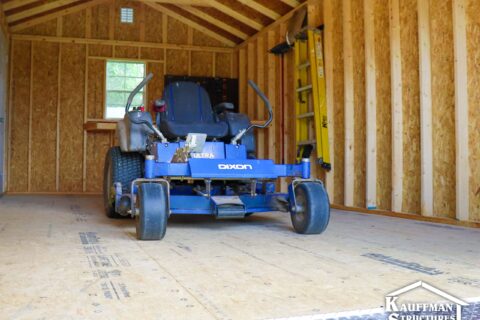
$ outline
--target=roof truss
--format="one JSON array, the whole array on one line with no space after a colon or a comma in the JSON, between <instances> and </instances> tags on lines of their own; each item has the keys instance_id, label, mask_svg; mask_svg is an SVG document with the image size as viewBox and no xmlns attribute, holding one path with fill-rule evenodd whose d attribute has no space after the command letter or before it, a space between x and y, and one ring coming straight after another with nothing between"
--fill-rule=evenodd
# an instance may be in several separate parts
<instances>
[{"instance_id":1,"label":"roof truss","mask_svg":"<svg viewBox=\"0 0 480 320\"><path fill-rule=\"evenodd\" d=\"M158 10L188 25L229 46L234 46L248 38L299 5L306 0L173 0L130 0L141 2L153 9ZM75 12L107 2L112 2L116 0L56 0L52 1L36 0L2 0L2 8L8 28L11 32L15 32Z\"/></svg>"},{"instance_id":2,"label":"roof truss","mask_svg":"<svg viewBox=\"0 0 480 320\"><path fill-rule=\"evenodd\" d=\"M244 15L235 10L228 6L216 0L204 0L207 2L213 7L216 8L224 13L237 20L247 25L248 25L257 30L261 30L264 26L251 18Z\"/></svg>"},{"instance_id":3,"label":"roof truss","mask_svg":"<svg viewBox=\"0 0 480 320\"><path fill-rule=\"evenodd\" d=\"M151 2L146 2L147 5L164 13L171 17L183 22L193 28L198 30L215 39L216 39L229 46L235 46L236 43L229 39L216 33L205 27L191 20L185 18L179 14L163 5L157 3Z\"/></svg>"},{"instance_id":4,"label":"roof truss","mask_svg":"<svg viewBox=\"0 0 480 320\"><path fill-rule=\"evenodd\" d=\"M52 12L48 11L43 14L37 15L20 21L19 23L9 24L10 30L13 32L19 31L32 26L46 22L53 19L89 8L104 3L111 1L109 0L91 0L89 1L79 1L77 5L72 6L65 8L60 8L60 10L55 10ZM8 20L8 14L7 16L7 22Z\"/></svg>"},{"instance_id":5,"label":"roof truss","mask_svg":"<svg viewBox=\"0 0 480 320\"><path fill-rule=\"evenodd\" d=\"M245 40L250 36L239 29L238 29L228 24L223 21L211 16L204 12L192 6L184 6L186 7L182 7L182 9L206 21L216 25L222 29L244 40Z\"/></svg>"},{"instance_id":6,"label":"roof truss","mask_svg":"<svg viewBox=\"0 0 480 320\"><path fill-rule=\"evenodd\" d=\"M39 1L37 0L16 0L18 1L13 1L5 2L3 5L3 10L5 11L15 9L19 7L25 6L32 3Z\"/></svg>"},{"instance_id":7,"label":"roof truss","mask_svg":"<svg viewBox=\"0 0 480 320\"><path fill-rule=\"evenodd\" d=\"M275 20L281 17L281 15L275 11L255 1L249 0L237 0L240 2L245 5L246 5L255 10L262 13L272 19Z\"/></svg>"},{"instance_id":8,"label":"roof truss","mask_svg":"<svg viewBox=\"0 0 480 320\"><path fill-rule=\"evenodd\" d=\"M57 1L45 3L45 4L33 7L29 9L20 11L11 15L7 15L6 19L8 23L10 23L37 15L54 9L78 2L78 0L57 0Z\"/></svg>"}]
</instances>

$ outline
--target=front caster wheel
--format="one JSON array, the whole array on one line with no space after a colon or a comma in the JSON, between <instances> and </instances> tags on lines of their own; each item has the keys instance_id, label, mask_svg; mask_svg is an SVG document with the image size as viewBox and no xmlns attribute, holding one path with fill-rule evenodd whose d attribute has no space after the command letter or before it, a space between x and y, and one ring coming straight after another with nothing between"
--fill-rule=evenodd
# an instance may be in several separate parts
<instances>
[{"instance_id":1,"label":"front caster wheel","mask_svg":"<svg viewBox=\"0 0 480 320\"><path fill-rule=\"evenodd\" d=\"M294 192L295 192L296 206L295 210L291 212L291 218L293 226L296 232L302 234L320 234L327 228L330 216L330 205L328 195L323 185L319 183L311 182L306 182L296 185Z\"/></svg>"},{"instance_id":2,"label":"front caster wheel","mask_svg":"<svg viewBox=\"0 0 480 320\"><path fill-rule=\"evenodd\" d=\"M160 240L165 236L168 217L167 190L163 185L156 183L144 183L139 186L138 197L139 212L136 216L136 231L137 239L142 240Z\"/></svg>"}]
</instances>

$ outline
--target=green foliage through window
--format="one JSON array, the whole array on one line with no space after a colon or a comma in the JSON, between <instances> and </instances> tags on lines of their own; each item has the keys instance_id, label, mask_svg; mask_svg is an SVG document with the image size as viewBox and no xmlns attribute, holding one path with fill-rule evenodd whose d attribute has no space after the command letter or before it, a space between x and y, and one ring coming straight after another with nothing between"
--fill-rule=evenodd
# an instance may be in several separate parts
<instances>
[{"instance_id":1,"label":"green foliage through window","mask_svg":"<svg viewBox=\"0 0 480 320\"><path fill-rule=\"evenodd\" d=\"M141 82L145 75L145 63L115 61L107 61L106 72L106 111L105 116L107 119L116 118L123 118L125 106L130 92ZM139 106L144 104L144 88L133 98L132 106Z\"/></svg>"}]
</instances>

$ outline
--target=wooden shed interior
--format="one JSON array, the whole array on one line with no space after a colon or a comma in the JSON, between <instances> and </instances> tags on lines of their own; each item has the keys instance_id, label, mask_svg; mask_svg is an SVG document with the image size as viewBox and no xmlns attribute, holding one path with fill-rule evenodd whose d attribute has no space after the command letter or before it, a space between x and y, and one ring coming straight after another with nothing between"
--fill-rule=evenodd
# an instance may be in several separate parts
<instances>
[{"instance_id":1,"label":"wooden shed interior","mask_svg":"<svg viewBox=\"0 0 480 320\"><path fill-rule=\"evenodd\" d=\"M269 129L257 131L258 158L270 158L278 162L295 161L294 71L293 52L277 57L267 51L284 40L288 22L297 9L307 6L309 27L323 26L325 66L332 171L326 172L318 166L314 166L315 175L324 180L333 205L410 214L453 221L480 222L480 2L476 0L274 0L3 0L1 14L3 35L0 48L0 86L5 106L5 138L4 187L7 193L100 194L102 187L103 164L106 150L115 143L115 122L104 120L106 60L143 61L155 77L146 90L147 102L162 95L164 74L239 78L239 108L255 120L265 120L266 113L261 102L247 84L248 78L256 81L272 101L275 117ZM120 17L121 8L133 8L133 23L121 23Z\"/></svg>"}]
</instances>

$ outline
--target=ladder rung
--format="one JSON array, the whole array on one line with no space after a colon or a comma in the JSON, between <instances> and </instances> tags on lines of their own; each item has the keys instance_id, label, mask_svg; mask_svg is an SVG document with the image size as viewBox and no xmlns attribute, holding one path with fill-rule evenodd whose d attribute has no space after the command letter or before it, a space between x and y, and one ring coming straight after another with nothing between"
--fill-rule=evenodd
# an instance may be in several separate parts
<instances>
[{"instance_id":1,"label":"ladder rung","mask_svg":"<svg viewBox=\"0 0 480 320\"><path fill-rule=\"evenodd\" d=\"M305 118L314 117L314 112L309 112L305 113L297 115L297 119L303 119Z\"/></svg>"},{"instance_id":2,"label":"ladder rung","mask_svg":"<svg viewBox=\"0 0 480 320\"><path fill-rule=\"evenodd\" d=\"M296 91L299 92L307 91L312 89L312 85L310 85L312 84L301 87L297 88Z\"/></svg>"},{"instance_id":3,"label":"ladder rung","mask_svg":"<svg viewBox=\"0 0 480 320\"><path fill-rule=\"evenodd\" d=\"M297 142L297 145L302 146L307 145L311 145L315 146L316 144L316 140L303 140L305 141L301 141Z\"/></svg>"},{"instance_id":4,"label":"ladder rung","mask_svg":"<svg viewBox=\"0 0 480 320\"><path fill-rule=\"evenodd\" d=\"M304 69L310 66L310 62L307 61L307 62L302 63L297 66L297 67L299 70Z\"/></svg>"}]
</instances>

